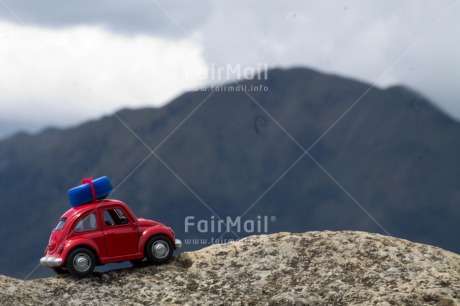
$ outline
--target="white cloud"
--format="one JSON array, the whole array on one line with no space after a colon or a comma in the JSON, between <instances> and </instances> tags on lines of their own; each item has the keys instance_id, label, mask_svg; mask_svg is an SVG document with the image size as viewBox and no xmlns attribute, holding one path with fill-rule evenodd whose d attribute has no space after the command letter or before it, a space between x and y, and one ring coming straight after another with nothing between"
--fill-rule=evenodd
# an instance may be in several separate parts
<instances>
[{"instance_id":1,"label":"white cloud","mask_svg":"<svg viewBox=\"0 0 460 306\"><path fill-rule=\"evenodd\" d=\"M398 84L407 85L425 94L454 117L460 118L460 104L458 100L460 89L457 82L460 78L460 19L460 5L452 6L454 0L435 1L423 0L419 1L403 0L374 1L360 0L332 1L267 1L262 5L256 1L247 1L241 6L227 0L219 3L201 31L203 48L213 56L208 62L237 63L254 66L258 63L265 62L283 67L296 66L304 66L359 79L370 83L379 80L378 85L383 86ZM380 78L386 70L385 76Z\"/></svg>"},{"instance_id":2,"label":"white cloud","mask_svg":"<svg viewBox=\"0 0 460 306\"><path fill-rule=\"evenodd\" d=\"M143 35L133 36L121 36L97 27L82 26L57 30L14 25L0 21L0 121L38 121L48 125L67 125L111 112L122 107L156 106L164 104L184 89L198 84L199 79L194 72L202 70L205 65L201 55L201 46L190 40L177 40L171 41Z\"/></svg>"}]
</instances>

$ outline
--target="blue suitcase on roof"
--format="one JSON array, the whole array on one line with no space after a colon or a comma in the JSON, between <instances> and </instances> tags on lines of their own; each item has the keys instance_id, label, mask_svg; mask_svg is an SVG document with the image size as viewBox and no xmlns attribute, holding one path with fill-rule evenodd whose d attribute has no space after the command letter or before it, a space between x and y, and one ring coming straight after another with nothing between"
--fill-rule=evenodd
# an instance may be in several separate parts
<instances>
[{"instance_id":1,"label":"blue suitcase on roof","mask_svg":"<svg viewBox=\"0 0 460 306\"><path fill-rule=\"evenodd\" d=\"M99 199L102 199L106 197L112 192L113 188L107 176L104 176L94 180L88 179L83 180L83 184L68 190L68 196L72 207L76 207L85 204L93 202Z\"/></svg>"}]
</instances>

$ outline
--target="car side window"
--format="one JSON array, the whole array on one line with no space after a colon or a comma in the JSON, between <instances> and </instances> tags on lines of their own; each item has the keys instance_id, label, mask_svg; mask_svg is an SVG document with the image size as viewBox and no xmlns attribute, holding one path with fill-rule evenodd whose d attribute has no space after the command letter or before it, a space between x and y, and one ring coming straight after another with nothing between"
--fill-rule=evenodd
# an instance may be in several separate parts
<instances>
[{"instance_id":1,"label":"car side window","mask_svg":"<svg viewBox=\"0 0 460 306\"><path fill-rule=\"evenodd\" d=\"M62 229L64 226L66 221L65 217L64 219L60 219L54 230L57 231L63 230Z\"/></svg>"},{"instance_id":2,"label":"car side window","mask_svg":"<svg viewBox=\"0 0 460 306\"><path fill-rule=\"evenodd\" d=\"M89 231L97 229L97 221L96 217L94 213L92 213L88 215L80 220L77 224L75 228L75 232L78 232Z\"/></svg>"},{"instance_id":3,"label":"car side window","mask_svg":"<svg viewBox=\"0 0 460 306\"><path fill-rule=\"evenodd\" d=\"M111 226L115 225L115 224L108 210L105 210L103 214L104 218L104 221L107 226Z\"/></svg>"},{"instance_id":4,"label":"car side window","mask_svg":"<svg viewBox=\"0 0 460 306\"><path fill-rule=\"evenodd\" d=\"M128 224L129 222L128 218L125 215L121 209L116 208L114 209L109 209L105 210L103 214L104 218L104 223L108 226L112 226Z\"/></svg>"}]
</instances>

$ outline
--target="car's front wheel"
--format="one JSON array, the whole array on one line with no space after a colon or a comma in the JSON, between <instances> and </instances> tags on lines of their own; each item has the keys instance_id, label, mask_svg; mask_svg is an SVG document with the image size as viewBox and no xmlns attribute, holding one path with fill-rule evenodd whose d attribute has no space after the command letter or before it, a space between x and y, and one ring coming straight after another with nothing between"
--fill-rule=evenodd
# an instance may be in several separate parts
<instances>
[{"instance_id":1,"label":"car's front wheel","mask_svg":"<svg viewBox=\"0 0 460 306\"><path fill-rule=\"evenodd\" d=\"M172 257L174 249L171 241L168 237L161 235L152 237L147 244L146 249L146 256L149 262L155 264L161 264L166 262Z\"/></svg>"},{"instance_id":2,"label":"car's front wheel","mask_svg":"<svg viewBox=\"0 0 460 306\"><path fill-rule=\"evenodd\" d=\"M71 251L68 256L66 266L67 270L69 271L71 275L77 278L82 278L90 275L93 271L95 267L96 263L96 259L94 253L88 249L84 248L78 248Z\"/></svg>"}]
</instances>

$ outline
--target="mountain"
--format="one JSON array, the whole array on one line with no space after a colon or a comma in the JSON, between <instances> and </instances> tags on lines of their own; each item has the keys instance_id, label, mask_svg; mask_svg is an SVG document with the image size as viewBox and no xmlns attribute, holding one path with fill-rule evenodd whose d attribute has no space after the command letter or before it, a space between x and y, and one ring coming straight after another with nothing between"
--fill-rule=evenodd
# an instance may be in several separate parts
<instances>
[{"instance_id":1,"label":"mountain","mask_svg":"<svg viewBox=\"0 0 460 306\"><path fill-rule=\"evenodd\" d=\"M9 137L22 128L22 129L33 130L34 128L33 124L24 124L24 122L17 121L7 120L0 118L0 141L4 139Z\"/></svg>"},{"instance_id":2,"label":"mountain","mask_svg":"<svg viewBox=\"0 0 460 306\"><path fill-rule=\"evenodd\" d=\"M435 247L375 234L348 231L344 232L312 232L300 234L283 233L248 237L236 243L214 245L198 251L183 253L173 258L171 262L166 265L127 269L105 273L96 273L88 278L77 281L66 275L30 281L23 281L0 276L0 298L6 305L147 305L152 303L164 305L182 304L193 305L335 305L460 305L460 256Z\"/></svg>"},{"instance_id":3,"label":"mountain","mask_svg":"<svg viewBox=\"0 0 460 306\"><path fill-rule=\"evenodd\" d=\"M2 221L0 237L5 249L0 254L0 274L25 278L36 266L47 243L50 232L61 214L69 208L66 191L86 177L108 175L117 188L112 197L125 201L137 215L159 221L173 227L178 238L200 238L209 240L191 240L183 249L188 250L198 249L217 240L222 241L264 232L326 230L357 230L384 233L460 252L460 206L457 202L460 198L460 125L435 108L433 104L415 92L402 86L369 89L369 84L304 68L295 68L286 70L270 70L267 79L243 81L247 88L263 88L248 95L241 91L207 91L187 92L162 108L126 109L109 116L68 129L48 129L36 135L20 134L0 142L0 202ZM269 220L263 229L234 228L232 233L210 229L212 223L219 218L234 220L251 206L243 220ZM39 267L31 277L47 274L49 269ZM197 225L200 219L209 226L206 234ZM186 226L185 217L194 217L194 226ZM307 156L303 154L314 144Z\"/></svg>"}]
</instances>

